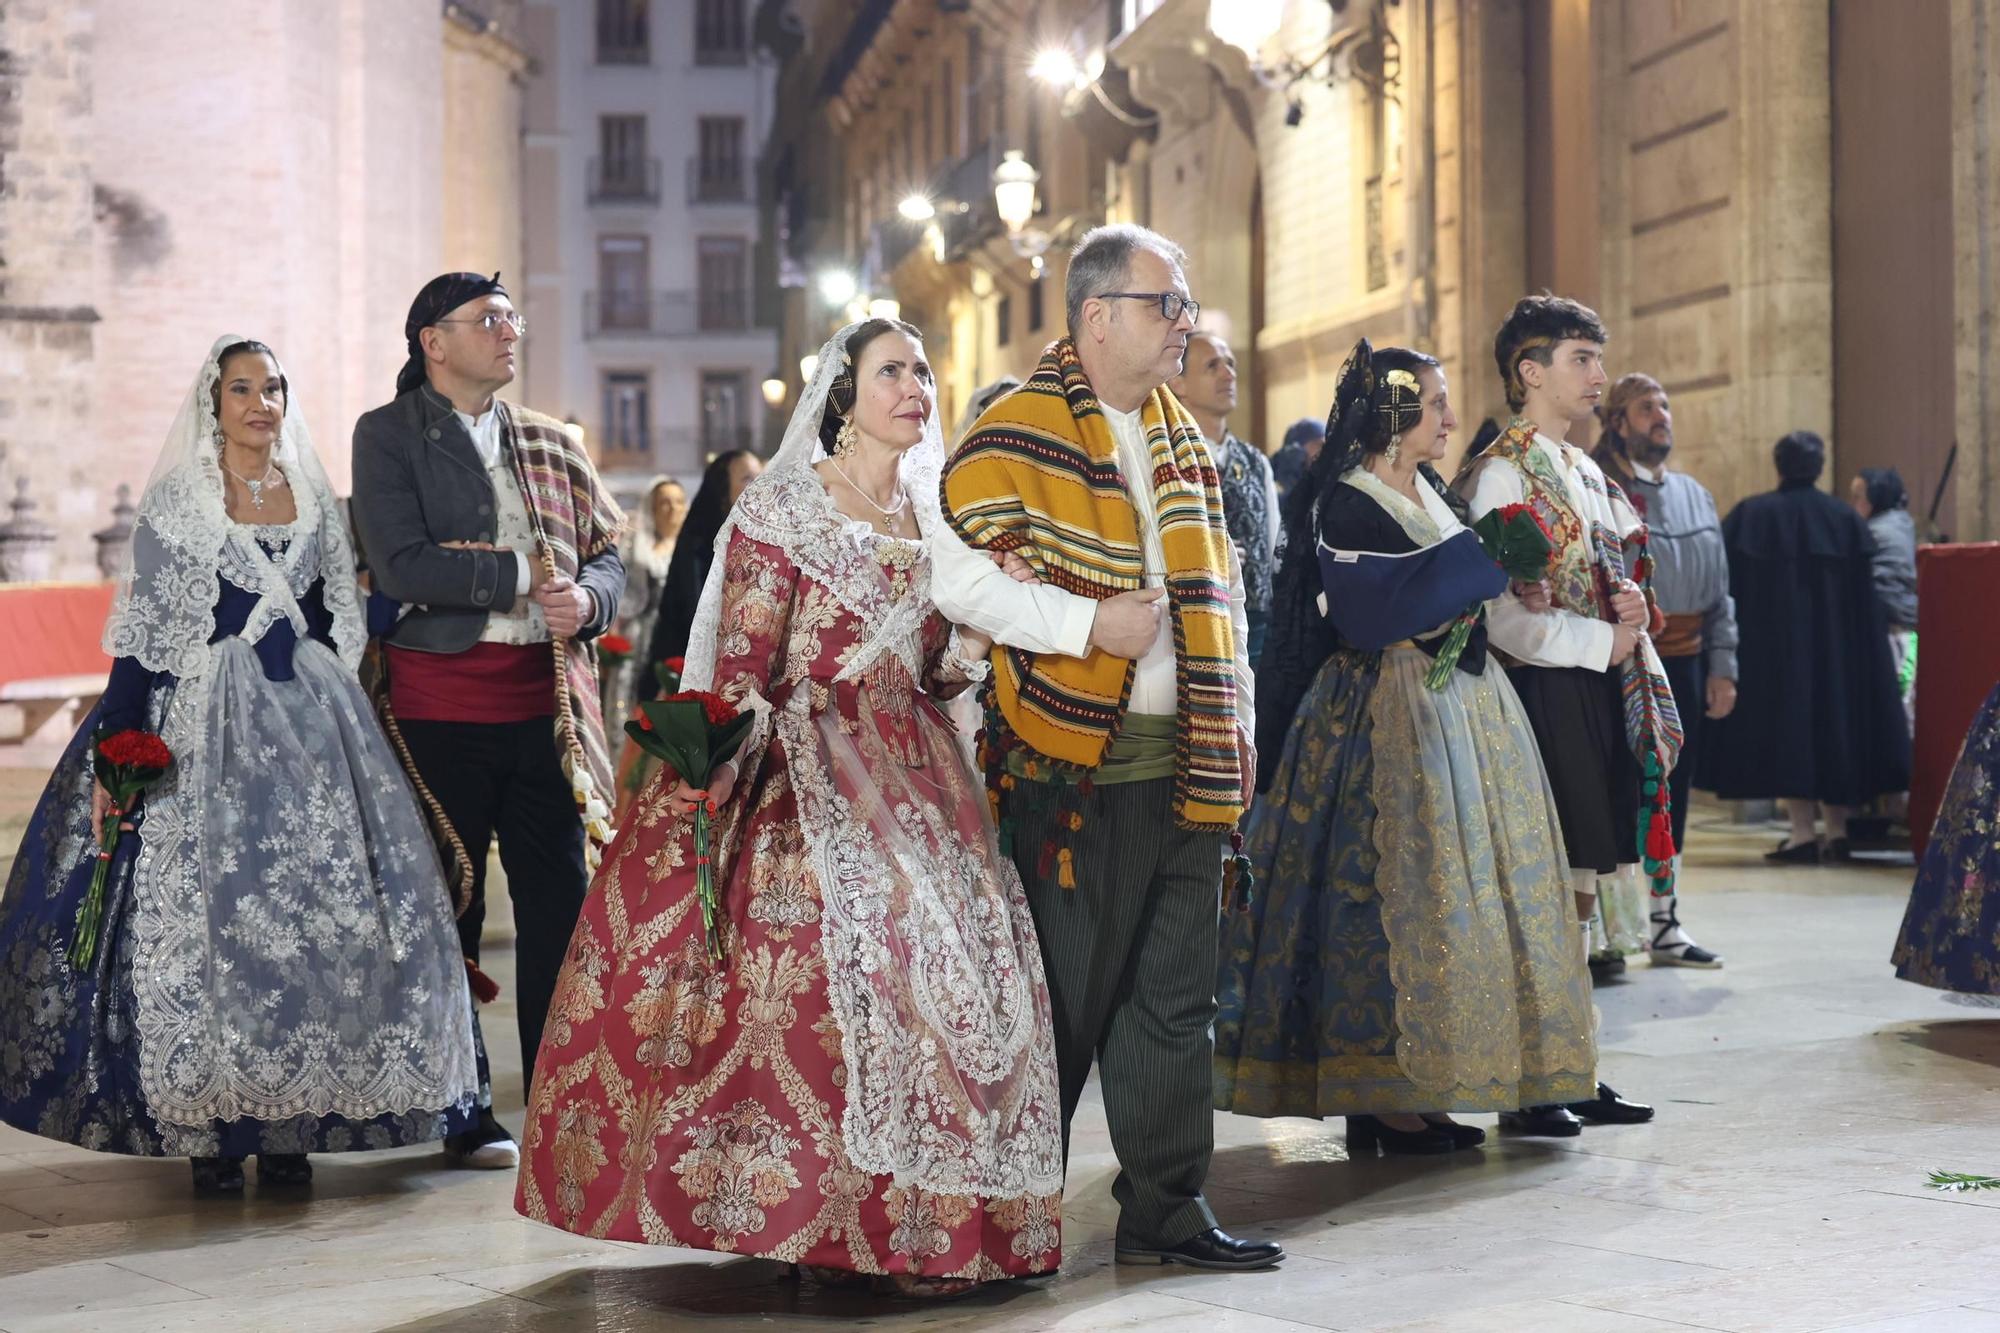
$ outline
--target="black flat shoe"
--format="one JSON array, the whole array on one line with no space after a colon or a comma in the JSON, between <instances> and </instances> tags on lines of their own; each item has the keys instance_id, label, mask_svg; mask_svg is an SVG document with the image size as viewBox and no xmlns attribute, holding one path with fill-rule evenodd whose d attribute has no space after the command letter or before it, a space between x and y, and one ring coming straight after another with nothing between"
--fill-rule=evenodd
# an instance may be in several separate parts
<instances>
[{"instance_id":1,"label":"black flat shoe","mask_svg":"<svg viewBox=\"0 0 2000 1333\"><path fill-rule=\"evenodd\" d=\"M1613 978L1621 976L1626 972L1628 964L1624 954L1607 953L1590 956L1588 963L1593 985L1601 985Z\"/></svg>"},{"instance_id":2,"label":"black flat shoe","mask_svg":"<svg viewBox=\"0 0 2000 1333\"><path fill-rule=\"evenodd\" d=\"M1594 1099L1568 1104L1568 1111L1588 1122L1608 1124L1636 1124L1649 1122L1655 1117L1655 1110L1652 1106L1636 1103L1622 1098L1606 1084L1600 1082L1597 1086L1597 1095Z\"/></svg>"},{"instance_id":3,"label":"black flat shoe","mask_svg":"<svg viewBox=\"0 0 2000 1333\"><path fill-rule=\"evenodd\" d=\"M1765 854L1765 860L1772 863L1785 864L1818 865L1822 858L1820 844L1815 840L1795 844L1783 843L1776 849Z\"/></svg>"},{"instance_id":4,"label":"black flat shoe","mask_svg":"<svg viewBox=\"0 0 2000 1333\"><path fill-rule=\"evenodd\" d=\"M1282 1247L1274 1243L1245 1241L1231 1236L1219 1228L1211 1228L1173 1247L1151 1247L1128 1243L1123 1240L1116 1241L1115 1258L1119 1264L1144 1265L1178 1264L1192 1268L1215 1270L1252 1270L1273 1267L1285 1257Z\"/></svg>"},{"instance_id":5,"label":"black flat shoe","mask_svg":"<svg viewBox=\"0 0 2000 1333\"><path fill-rule=\"evenodd\" d=\"M312 1166L306 1154L258 1154L257 1169L260 1186L267 1185L280 1186L309 1184L313 1177Z\"/></svg>"},{"instance_id":6,"label":"black flat shoe","mask_svg":"<svg viewBox=\"0 0 2000 1333\"><path fill-rule=\"evenodd\" d=\"M1501 1112L1499 1116L1499 1129L1514 1135L1536 1137L1575 1137L1581 1134L1582 1121L1568 1109L1560 1105L1546 1105L1525 1108L1518 1111Z\"/></svg>"},{"instance_id":7,"label":"black flat shoe","mask_svg":"<svg viewBox=\"0 0 2000 1333\"><path fill-rule=\"evenodd\" d=\"M1375 1116L1351 1115L1346 1118L1346 1139L1350 1152L1371 1156L1378 1147L1391 1155L1433 1155L1452 1151L1455 1145L1451 1136L1439 1127L1427 1124L1423 1130L1409 1131L1392 1128Z\"/></svg>"},{"instance_id":8,"label":"black flat shoe","mask_svg":"<svg viewBox=\"0 0 2000 1333\"><path fill-rule=\"evenodd\" d=\"M243 1157L196 1157L190 1159L194 1189L197 1194L208 1195L242 1194L244 1188Z\"/></svg>"},{"instance_id":9,"label":"black flat shoe","mask_svg":"<svg viewBox=\"0 0 2000 1333\"><path fill-rule=\"evenodd\" d=\"M1855 860L1850 839L1846 837L1830 839L1821 857L1822 862L1831 863L1847 863Z\"/></svg>"},{"instance_id":10,"label":"black flat shoe","mask_svg":"<svg viewBox=\"0 0 2000 1333\"><path fill-rule=\"evenodd\" d=\"M1449 1137L1454 1150L1466 1150L1482 1146L1487 1138L1485 1130L1479 1127L1432 1119L1425 1115L1426 1123Z\"/></svg>"}]
</instances>

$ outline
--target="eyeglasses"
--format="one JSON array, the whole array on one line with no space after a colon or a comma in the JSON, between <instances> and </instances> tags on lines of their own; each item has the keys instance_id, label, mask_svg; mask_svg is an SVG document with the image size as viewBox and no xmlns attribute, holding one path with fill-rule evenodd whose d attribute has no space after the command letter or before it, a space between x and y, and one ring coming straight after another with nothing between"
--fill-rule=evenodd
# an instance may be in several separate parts
<instances>
[{"instance_id":1,"label":"eyeglasses","mask_svg":"<svg viewBox=\"0 0 2000 1333\"><path fill-rule=\"evenodd\" d=\"M1096 294L1104 298L1143 300L1156 303L1164 319L1170 323L1177 322L1184 311L1191 322L1198 322L1201 309L1200 303L1172 291L1156 292L1105 292Z\"/></svg>"},{"instance_id":2,"label":"eyeglasses","mask_svg":"<svg viewBox=\"0 0 2000 1333\"><path fill-rule=\"evenodd\" d=\"M481 317L464 319L440 319L433 322L440 324L462 323L476 325L489 335L497 333L502 326L510 326L517 336L524 336L527 325L525 318L517 312L490 312Z\"/></svg>"}]
</instances>

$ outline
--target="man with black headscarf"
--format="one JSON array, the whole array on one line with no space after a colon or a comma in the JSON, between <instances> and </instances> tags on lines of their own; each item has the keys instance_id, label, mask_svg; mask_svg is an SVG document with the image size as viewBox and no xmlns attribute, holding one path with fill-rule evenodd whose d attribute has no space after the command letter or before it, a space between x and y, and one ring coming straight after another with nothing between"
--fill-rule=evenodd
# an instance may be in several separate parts
<instances>
[{"instance_id":1,"label":"man with black headscarf","mask_svg":"<svg viewBox=\"0 0 2000 1333\"><path fill-rule=\"evenodd\" d=\"M1693 775L1706 720L1726 717L1736 704L1737 626L1720 520L1711 492L1688 473L1667 466L1675 442L1669 394L1653 376L1628 372L1612 385L1600 408L1603 430L1592 458L1623 490L1646 526L1655 569L1651 588L1665 624L1654 640L1682 722L1683 744L1669 781L1674 847L1683 849ZM1677 892L1651 898L1648 951L1654 965L1720 968L1723 956L1701 947L1680 923Z\"/></svg>"},{"instance_id":2,"label":"man with black headscarf","mask_svg":"<svg viewBox=\"0 0 2000 1333\"><path fill-rule=\"evenodd\" d=\"M377 590L407 610L384 637L387 717L461 887L460 939L477 988L487 849L497 832L516 923L516 1001L524 1070L532 1070L554 986L607 826L611 780L590 641L611 624L625 577L615 542L623 520L587 457L562 423L496 399L514 376L515 347L524 328L497 276L457 273L437 277L418 294L404 327L409 357L397 380L397 399L358 420L353 441L354 517ZM478 1129L447 1142L447 1153L467 1165L508 1168L519 1154L488 1106Z\"/></svg>"}]
</instances>

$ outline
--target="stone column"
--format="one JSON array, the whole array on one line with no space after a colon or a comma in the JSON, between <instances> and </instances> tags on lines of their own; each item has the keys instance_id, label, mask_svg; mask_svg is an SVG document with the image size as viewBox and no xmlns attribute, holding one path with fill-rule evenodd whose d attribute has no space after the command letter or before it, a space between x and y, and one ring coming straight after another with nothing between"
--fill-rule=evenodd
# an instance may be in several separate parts
<instances>
[{"instance_id":1,"label":"stone column","mask_svg":"<svg viewBox=\"0 0 2000 1333\"><path fill-rule=\"evenodd\" d=\"M2000 307L2000 133L2000 0L1952 0L1951 100L1957 404L1956 520L1951 535L1960 540L1991 540L2000 536L2000 382L2000 331L1994 326Z\"/></svg>"}]
</instances>

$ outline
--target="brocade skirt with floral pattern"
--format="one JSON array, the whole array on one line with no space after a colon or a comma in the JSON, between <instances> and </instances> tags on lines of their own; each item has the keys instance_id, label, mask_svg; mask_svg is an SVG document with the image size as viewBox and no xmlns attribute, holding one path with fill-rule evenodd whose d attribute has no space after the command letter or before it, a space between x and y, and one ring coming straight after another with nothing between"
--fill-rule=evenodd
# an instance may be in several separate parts
<instances>
[{"instance_id":1,"label":"brocade skirt with floral pattern","mask_svg":"<svg viewBox=\"0 0 2000 1333\"><path fill-rule=\"evenodd\" d=\"M1975 996L2000 997L2000 686L1995 687L1975 718L1966 737L1932 829L1892 955L1897 977L1930 987Z\"/></svg>"},{"instance_id":2,"label":"brocade skirt with floral pattern","mask_svg":"<svg viewBox=\"0 0 2000 1333\"><path fill-rule=\"evenodd\" d=\"M1441 692L1422 684L1430 659L1410 648L1379 654L1338 651L1324 664L1298 710L1273 780L1252 811L1246 847L1258 884L1250 906L1224 921L1217 987L1215 1106L1222 1110L1263 1117L1438 1111L1490 1111L1587 1098L1594 1090L1596 1057L1589 985L1554 805L1525 717L1503 671L1454 672Z\"/></svg>"}]
</instances>

